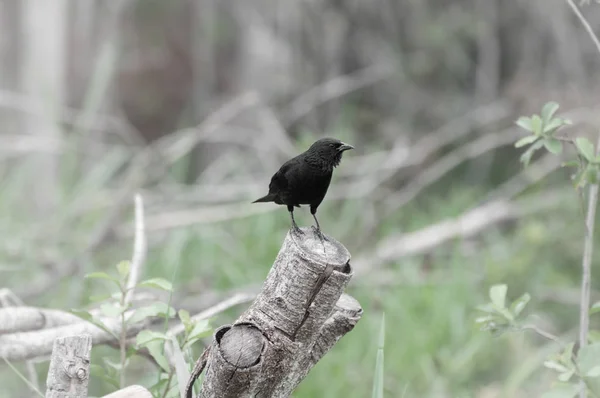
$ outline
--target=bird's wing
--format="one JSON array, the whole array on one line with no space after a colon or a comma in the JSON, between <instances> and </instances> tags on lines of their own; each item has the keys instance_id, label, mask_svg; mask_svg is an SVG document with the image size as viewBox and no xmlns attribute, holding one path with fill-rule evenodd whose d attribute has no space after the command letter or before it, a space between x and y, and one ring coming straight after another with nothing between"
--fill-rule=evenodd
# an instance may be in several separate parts
<instances>
[{"instance_id":1,"label":"bird's wing","mask_svg":"<svg viewBox=\"0 0 600 398\"><path fill-rule=\"evenodd\" d=\"M292 165L291 160L282 165L278 171L273 175L269 185L269 193L277 193L282 191L287 190L289 183L288 179L286 176Z\"/></svg>"}]
</instances>

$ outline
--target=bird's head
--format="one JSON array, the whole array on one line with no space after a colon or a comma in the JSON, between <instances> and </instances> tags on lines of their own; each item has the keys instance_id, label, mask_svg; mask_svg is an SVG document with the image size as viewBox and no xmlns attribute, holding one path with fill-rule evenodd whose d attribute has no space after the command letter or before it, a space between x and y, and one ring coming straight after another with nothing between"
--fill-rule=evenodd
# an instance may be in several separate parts
<instances>
[{"instance_id":1,"label":"bird's head","mask_svg":"<svg viewBox=\"0 0 600 398\"><path fill-rule=\"evenodd\" d=\"M354 148L353 146L345 143L337 139L331 138L322 138L313 143L307 152L318 158L318 160L328 167L332 168L338 166L342 158L342 154L346 151Z\"/></svg>"}]
</instances>

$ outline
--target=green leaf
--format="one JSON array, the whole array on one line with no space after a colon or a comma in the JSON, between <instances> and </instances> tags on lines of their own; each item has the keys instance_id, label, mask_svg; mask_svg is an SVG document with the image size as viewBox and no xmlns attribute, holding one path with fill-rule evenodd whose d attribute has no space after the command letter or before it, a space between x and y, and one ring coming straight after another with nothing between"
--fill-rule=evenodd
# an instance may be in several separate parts
<instances>
[{"instance_id":1,"label":"green leaf","mask_svg":"<svg viewBox=\"0 0 600 398\"><path fill-rule=\"evenodd\" d=\"M531 297L527 292L520 297L512 303L510 310L514 315L516 317L519 315L529 302L531 298Z\"/></svg>"},{"instance_id":2,"label":"green leaf","mask_svg":"<svg viewBox=\"0 0 600 398\"><path fill-rule=\"evenodd\" d=\"M562 163L561 166L564 167L579 167L580 165L580 163L579 162L575 160L570 160L572 161L567 161Z\"/></svg>"},{"instance_id":3,"label":"green leaf","mask_svg":"<svg viewBox=\"0 0 600 398\"><path fill-rule=\"evenodd\" d=\"M592 184L597 184L598 182L598 169L595 165L589 164L588 165L585 170L585 179L587 183Z\"/></svg>"},{"instance_id":4,"label":"green leaf","mask_svg":"<svg viewBox=\"0 0 600 398\"><path fill-rule=\"evenodd\" d=\"M536 151L543 146L543 140L539 140L535 142L521 155L520 160L524 165L524 166L528 166L530 162L532 156L535 152Z\"/></svg>"},{"instance_id":5,"label":"green leaf","mask_svg":"<svg viewBox=\"0 0 600 398\"><path fill-rule=\"evenodd\" d=\"M580 170L573 174L572 178L574 187L578 189L584 187L587 181L585 177L586 177L587 167L586 169Z\"/></svg>"},{"instance_id":6,"label":"green leaf","mask_svg":"<svg viewBox=\"0 0 600 398\"><path fill-rule=\"evenodd\" d=\"M210 322L207 318L206 320L201 320L196 322L191 332L190 333L190 337L193 338L200 338L205 337L211 333L212 332L212 328L210 326Z\"/></svg>"},{"instance_id":7,"label":"green leaf","mask_svg":"<svg viewBox=\"0 0 600 398\"><path fill-rule=\"evenodd\" d=\"M103 279L108 280L113 282L118 286L120 287L120 282L117 278L107 274L103 272L93 272L95 273L91 273L84 276L87 279Z\"/></svg>"},{"instance_id":8,"label":"green leaf","mask_svg":"<svg viewBox=\"0 0 600 398\"><path fill-rule=\"evenodd\" d=\"M579 386L575 384L561 384L554 387L542 395L541 398L572 398L579 393Z\"/></svg>"},{"instance_id":9,"label":"green leaf","mask_svg":"<svg viewBox=\"0 0 600 398\"><path fill-rule=\"evenodd\" d=\"M541 115L544 125L547 125L552 119L554 115L559 108L559 104L555 102L552 101L547 103L543 106L541 113Z\"/></svg>"},{"instance_id":10,"label":"green leaf","mask_svg":"<svg viewBox=\"0 0 600 398\"><path fill-rule=\"evenodd\" d=\"M531 132L533 131L531 125L531 118L523 116L524 117L520 117L515 123L520 127L526 130Z\"/></svg>"},{"instance_id":11,"label":"green leaf","mask_svg":"<svg viewBox=\"0 0 600 398\"><path fill-rule=\"evenodd\" d=\"M107 294L103 295L94 295L89 297L90 302L97 303L105 301L111 298L111 294Z\"/></svg>"},{"instance_id":12,"label":"green leaf","mask_svg":"<svg viewBox=\"0 0 600 398\"><path fill-rule=\"evenodd\" d=\"M489 291L489 295L492 302L499 310L505 308L505 302L507 291L507 284L498 284L491 287Z\"/></svg>"},{"instance_id":13,"label":"green leaf","mask_svg":"<svg viewBox=\"0 0 600 398\"><path fill-rule=\"evenodd\" d=\"M594 378L600 376L600 365L596 365L598 366L595 366L587 372L585 374L586 377Z\"/></svg>"},{"instance_id":14,"label":"green leaf","mask_svg":"<svg viewBox=\"0 0 600 398\"><path fill-rule=\"evenodd\" d=\"M542 134L542 119L537 115L533 115L531 119L531 128L534 135L541 136Z\"/></svg>"},{"instance_id":15,"label":"green leaf","mask_svg":"<svg viewBox=\"0 0 600 398\"><path fill-rule=\"evenodd\" d=\"M184 348L192 345L199 340L210 335L212 333L212 329L210 326L210 320L202 320L195 323L187 338L185 343Z\"/></svg>"},{"instance_id":16,"label":"green leaf","mask_svg":"<svg viewBox=\"0 0 600 398\"><path fill-rule=\"evenodd\" d=\"M171 345L172 354L172 358L175 368L175 373L177 377L180 395L181 397L185 397L185 388L188 381L190 377L190 372L183 353L180 347L176 338L173 338L166 343Z\"/></svg>"},{"instance_id":17,"label":"green leaf","mask_svg":"<svg viewBox=\"0 0 600 398\"><path fill-rule=\"evenodd\" d=\"M563 119L555 118L544 124L544 131L543 129L544 134L552 135L558 128L564 126L565 124Z\"/></svg>"},{"instance_id":18,"label":"green leaf","mask_svg":"<svg viewBox=\"0 0 600 398\"><path fill-rule=\"evenodd\" d=\"M558 380L565 382L569 381L575 372L575 370L569 370L569 371L562 373L558 376Z\"/></svg>"},{"instance_id":19,"label":"green leaf","mask_svg":"<svg viewBox=\"0 0 600 398\"><path fill-rule=\"evenodd\" d=\"M151 305L139 308L137 308L132 316L128 319L128 323L133 324L141 321L149 317L165 316L167 313L169 318L174 316L176 312L172 307L169 307L166 303L158 302Z\"/></svg>"},{"instance_id":20,"label":"green leaf","mask_svg":"<svg viewBox=\"0 0 600 398\"><path fill-rule=\"evenodd\" d=\"M542 364L547 368L550 369L555 370L562 373L563 372L568 372L569 370L568 368L561 364L555 361L546 361Z\"/></svg>"},{"instance_id":21,"label":"green leaf","mask_svg":"<svg viewBox=\"0 0 600 398\"><path fill-rule=\"evenodd\" d=\"M164 355L162 351L163 351L163 346L164 342L162 341L154 340L154 341L147 343L146 346L151 356L155 359L158 364L165 372L170 373L171 370L167 359Z\"/></svg>"},{"instance_id":22,"label":"green leaf","mask_svg":"<svg viewBox=\"0 0 600 398\"><path fill-rule=\"evenodd\" d=\"M130 271L130 267L131 263L128 261L121 261L116 266L120 276L122 280L126 280L128 276Z\"/></svg>"},{"instance_id":23,"label":"green leaf","mask_svg":"<svg viewBox=\"0 0 600 398\"><path fill-rule=\"evenodd\" d=\"M172 284L168 281L162 278L153 278L141 282L137 285L140 287L148 287L153 288L160 289L171 292L172 290Z\"/></svg>"},{"instance_id":24,"label":"green leaf","mask_svg":"<svg viewBox=\"0 0 600 398\"><path fill-rule=\"evenodd\" d=\"M170 339L165 334L153 331L147 330L141 330L136 337L136 345L139 347L137 348L146 346L152 342L161 340L162 341Z\"/></svg>"},{"instance_id":25,"label":"green leaf","mask_svg":"<svg viewBox=\"0 0 600 398\"><path fill-rule=\"evenodd\" d=\"M180 309L178 312L178 316L181 321L184 325L191 325L191 319L190 315L188 311L183 309Z\"/></svg>"},{"instance_id":26,"label":"green leaf","mask_svg":"<svg viewBox=\"0 0 600 398\"><path fill-rule=\"evenodd\" d=\"M554 154L559 154L561 153L563 148L562 144L559 140L552 138L548 138L544 140L544 145L548 151Z\"/></svg>"},{"instance_id":27,"label":"green leaf","mask_svg":"<svg viewBox=\"0 0 600 398\"><path fill-rule=\"evenodd\" d=\"M129 347L126 352L126 358L128 358L128 359L137 354L138 354L138 349L134 346L133 345Z\"/></svg>"},{"instance_id":28,"label":"green leaf","mask_svg":"<svg viewBox=\"0 0 600 398\"><path fill-rule=\"evenodd\" d=\"M594 343L580 348L578 355L577 362L581 373L585 375L589 372L600 363L600 343Z\"/></svg>"},{"instance_id":29,"label":"green leaf","mask_svg":"<svg viewBox=\"0 0 600 398\"><path fill-rule=\"evenodd\" d=\"M494 306L488 303L489 304L479 305L475 308L480 311L488 313L493 314L497 313L496 307L495 309Z\"/></svg>"},{"instance_id":30,"label":"green leaf","mask_svg":"<svg viewBox=\"0 0 600 398\"><path fill-rule=\"evenodd\" d=\"M114 362L112 361L108 358L104 357L103 360L103 361L108 368L111 368L115 370L115 374L117 374L121 373L121 372L126 365L126 363L124 367L123 364Z\"/></svg>"},{"instance_id":31,"label":"green leaf","mask_svg":"<svg viewBox=\"0 0 600 398\"><path fill-rule=\"evenodd\" d=\"M515 143L515 147L518 148L519 148L532 143L536 141L539 137L535 135L530 135L520 139Z\"/></svg>"},{"instance_id":32,"label":"green leaf","mask_svg":"<svg viewBox=\"0 0 600 398\"><path fill-rule=\"evenodd\" d=\"M75 309L71 309L70 312L82 319L87 321L93 324L108 333L116 339L118 340L119 336L110 329L100 320L93 317L88 311Z\"/></svg>"},{"instance_id":33,"label":"green leaf","mask_svg":"<svg viewBox=\"0 0 600 398\"><path fill-rule=\"evenodd\" d=\"M590 310L590 314L594 314L595 313L600 312L600 301L599 301L595 303L594 303L591 308Z\"/></svg>"},{"instance_id":34,"label":"green leaf","mask_svg":"<svg viewBox=\"0 0 600 398\"><path fill-rule=\"evenodd\" d=\"M119 305L120 304L110 303L105 303L100 306L100 311L105 315L108 317L112 317L114 318L119 316L128 308L124 308Z\"/></svg>"},{"instance_id":35,"label":"green leaf","mask_svg":"<svg viewBox=\"0 0 600 398\"><path fill-rule=\"evenodd\" d=\"M573 351L575 343L571 342L566 345L564 350L561 354L560 357L560 361L563 363L572 363Z\"/></svg>"},{"instance_id":36,"label":"green leaf","mask_svg":"<svg viewBox=\"0 0 600 398\"><path fill-rule=\"evenodd\" d=\"M576 138L575 143L581 155L583 155L589 162L593 161L595 157L593 144L586 138L584 137L580 137Z\"/></svg>"}]
</instances>

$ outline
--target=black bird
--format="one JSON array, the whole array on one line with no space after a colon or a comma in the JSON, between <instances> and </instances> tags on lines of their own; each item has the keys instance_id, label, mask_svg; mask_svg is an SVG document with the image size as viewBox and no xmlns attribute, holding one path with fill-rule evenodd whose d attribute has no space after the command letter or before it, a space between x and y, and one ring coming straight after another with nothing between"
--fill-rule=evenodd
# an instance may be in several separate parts
<instances>
[{"instance_id":1,"label":"black bird","mask_svg":"<svg viewBox=\"0 0 600 398\"><path fill-rule=\"evenodd\" d=\"M278 171L273 175L269 185L269 194L253 202L273 202L280 205L286 205L291 217L293 230L298 233L303 233L296 224L293 213L294 207L299 207L303 204L310 205L310 210L315 220L318 235L323 238L319 223L316 217L317 208L321 203L325 196L331 181L333 170L340 162L344 151L354 149L353 146L332 138L324 138L315 142L308 150L284 163Z\"/></svg>"}]
</instances>

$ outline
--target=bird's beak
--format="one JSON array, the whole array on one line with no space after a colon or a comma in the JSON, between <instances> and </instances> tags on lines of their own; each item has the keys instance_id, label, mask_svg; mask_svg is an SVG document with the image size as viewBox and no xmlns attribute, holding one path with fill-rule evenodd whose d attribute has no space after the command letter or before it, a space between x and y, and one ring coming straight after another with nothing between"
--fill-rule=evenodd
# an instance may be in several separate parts
<instances>
[{"instance_id":1,"label":"bird's beak","mask_svg":"<svg viewBox=\"0 0 600 398\"><path fill-rule=\"evenodd\" d=\"M354 147L352 145L348 144L342 142L342 146L341 144L338 148L338 151L341 152L348 150L354 149Z\"/></svg>"}]
</instances>

